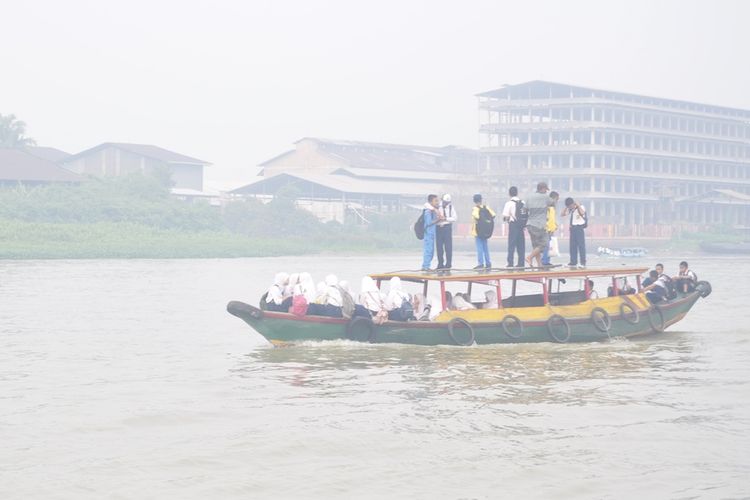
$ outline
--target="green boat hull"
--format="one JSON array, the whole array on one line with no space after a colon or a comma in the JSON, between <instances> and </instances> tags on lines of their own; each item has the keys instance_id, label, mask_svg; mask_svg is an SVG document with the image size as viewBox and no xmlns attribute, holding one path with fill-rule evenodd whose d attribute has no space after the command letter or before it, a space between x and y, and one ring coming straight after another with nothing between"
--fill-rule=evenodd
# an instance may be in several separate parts
<instances>
[{"instance_id":1,"label":"green boat hull","mask_svg":"<svg viewBox=\"0 0 750 500\"><path fill-rule=\"evenodd\" d=\"M658 306L640 312L636 321L636 314L610 316L609 328L605 329L601 323L597 326L590 317L557 319L554 324L544 321L522 321L522 328L506 329L500 321L473 322L470 329L466 323L431 322L419 321L400 322L388 321L381 325L375 325L365 319L353 323L346 319L314 316L299 317L285 313L262 311L245 303L234 301L228 304L227 311L240 318L269 341L279 343L346 339L374 343L394 343L433 346L440 345L453 345L555 342L596 342L618 337L629 337L662 331L682 319L701 296L699 292L693 292Z\"/></svg>"}]
</instances>

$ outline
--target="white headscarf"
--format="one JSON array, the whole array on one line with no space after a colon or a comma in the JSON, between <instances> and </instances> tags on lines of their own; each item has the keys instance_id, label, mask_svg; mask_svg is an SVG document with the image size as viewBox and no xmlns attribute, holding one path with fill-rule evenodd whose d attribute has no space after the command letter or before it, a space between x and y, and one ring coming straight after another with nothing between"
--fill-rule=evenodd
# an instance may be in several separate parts
<instances>
[{"instance_id":1,"label":"white headscarf","mask_svg":"<svg viewBox=\"0 0 750 500\"><path fill-rule=\"evenodd\" d=\"M311 275L308 273L304 272L300 274L300 284L303 293L308 303L312 303L316 301L317 295L316 287Z\"/></svg>"},{"instance_id":2,"label":"white headscarf","mask_svg":"<svg viewBox=\"0 0 750 500\"><path fill-rule=\"evenodd\" d=\"M289 279L289 275L284 272L278 272L275 276L273 285L268 290L266 300L267 304L272 302L278 305L281 305L284 299L285 289Z\"/></svg>"},{"instance_id":3,"label":"white headscarf","mask_svg":"<svg viewBox=\"0 0 750 500\"><path fill-rule=\"evenodd\" d=\"M373 312L379 312L383 307L383 297L374 280L369 276L362 277L361 286L361 292L359 298L359 303L367 309Z\"/></svg>"},{"instance_id":4,"label":"white headscarf","mask_svg":"<svg viewBox=\"0 0 750 500\"><path fill-rule=\"evenodd\" d=\"M294 286L292 294L293 296L297 296L304 295L300 284L298 284Z\"/></svg>"},{"instance_id":5,"label":"white headscarf","mask_svg":"<svg viewBox=\"0 0 750 500\"><path fill-rule=\"evenodd\" d=\"M481 307L484 309L494 309L498 308L497 294L495 290L489 290L485 292L486 303Z\"/></svg>"},{"instance_id":6,"label":"white headscarf","mask_svg":"<svg viewBox=\"0 0 750 500\"><path fill-rule=\"evenodd\" d=\"M394 277L390 279L389 286L389 292L386 298L385 303L387 310L393 310L399 308L405 300L409 300L409 295L403 291L400 277Z\"/></svg>"},{"instance_id":7,"label":"white headscarf","mask_svg":"<svg viewBox=\"0 0 750 500\"><path fill-rule=\"evenodd\" d=\"M316 297L314 302L320 304L325 304L327 301L327 287L325 282L319 282L316 287Z\"/></svg>"},{"instance_id":8,"label":"white headscarf","mask_svg":"<svg viewBox=\"0 0 750 500\"><path fill-rule=\"evenodd\" d=\"M456 294L453 298L453 307L457 310L467 310L476 309L476 307L465 299L461 294Z\"/></svg>"},{"instance_id":9,"label":"white headscarf","mask_svg":"<svg viewBox=\"0 0 750 500\"><path fill-rule=\"evenodd\" d=\"M292 297L294 288L300 281L300 275L297 273L290 273L288 283L286 286L285 294Z\"/></svg>"},{"instance_id":10,"label":"white headscarf","mask_svg":"<svg viewBox=\"0 0 750 500\"><path fill-rule=\"evenodd\" d=\"M331 274L326 277L326 290L327 298L326 303L337 307L341 307L343 303L342 295L338 287L338 280L336 276Z\"/></svg>"}]
</instances>

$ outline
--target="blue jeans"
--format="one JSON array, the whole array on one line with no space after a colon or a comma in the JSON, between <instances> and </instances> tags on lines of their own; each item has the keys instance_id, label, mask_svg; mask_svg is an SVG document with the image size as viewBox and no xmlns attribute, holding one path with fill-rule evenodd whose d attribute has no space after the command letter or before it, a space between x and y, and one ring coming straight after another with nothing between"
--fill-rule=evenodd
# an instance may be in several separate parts
<instances>
[{"instance_id":1,"label":"blue jeans","mask_svg":"<svg viewBox=\"0 0 750 500\"><path fill-rule=\"evenodd\" d=\"M423 254L422 269L429 269L434 256L435 248L435 234L434 230L432 231L426 231L424 236L423 245Z\"/></svg>"},{"instance_id":2,"label":"blue jeans","mask_svg":"<svg viewBox=\"0 0 750 500\"><path fill-rule=\"evenodd\" d=\"M491 265L488 247L488 240L480 237L475 237L475 242L476 246L477 254L478 265L482 266L491 267Z\"/></svg>"}]
</instances>

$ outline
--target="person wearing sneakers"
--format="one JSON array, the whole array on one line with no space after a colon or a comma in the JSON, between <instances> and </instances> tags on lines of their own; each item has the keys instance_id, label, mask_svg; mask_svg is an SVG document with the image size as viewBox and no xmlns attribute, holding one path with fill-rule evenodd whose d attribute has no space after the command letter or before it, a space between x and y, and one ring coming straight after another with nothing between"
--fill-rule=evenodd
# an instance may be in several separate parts
<instances>
[{"instance_id":1,"label":"person wearing sneakers","mask_svg":"<svg viewBox=\"0 0 750 500\"><path fill-rule=\"evenodd\" d=\"M569 223L570 224L569 231L570 257L569 267L586 267L585 227L587 227L588 217L584 206L575 202L573 198L568 197L565 201L565 208L561 215L563 217L570 216ZM579 255L580 257L580 265L579 262Z\"/></svg>"},{"instance_id":2,"label":"person wearing sneakers","mask_svg":"<svg viewBox=\"0 0 750 500\"><path fill-rule=\"evenodd\" d=\"M439 219L436 230L436 242L437 246L438 270L449 269L452 267L452 225L457 219L456 213L452 203L451 194L444 194L442 198L442 202L438 208Z\"/></svg>"},{"instance_id":3,"label":"person wearing sneakers","mask_svg":"<svg viewBox=\"0 0 750 500\"><path fill-rule=\"evenodd\" d=\"M475 205L472 210L472 219L471 234L475 237L478 265L473 269L487 269L491 268L491 264L488 246L488 240L491 236L494 228L494 220L496 215L494 211L483 203L481 194L474 194L473 201Z\"/></svg>"}]
</instances>

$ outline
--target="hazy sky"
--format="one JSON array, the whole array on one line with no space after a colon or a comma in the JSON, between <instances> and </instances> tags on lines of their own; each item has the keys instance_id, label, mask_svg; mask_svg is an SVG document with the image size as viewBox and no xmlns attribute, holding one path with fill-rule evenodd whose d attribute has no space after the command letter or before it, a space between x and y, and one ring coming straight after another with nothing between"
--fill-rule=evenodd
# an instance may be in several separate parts
<instances>
[{"instance_id":1,"label":"hazy sky","mask_svg":"<svg viewBox=\"0 0 750 500\"><path fill-rule=\"evenodd\" d=\"M241 184L251 178L257 164L292 147L292 142L304 136L431 145L457 144L474 147L478 144L476 94L509 83L538 79L750 109L749 1L454 1L164 1L66 1L0 0L0 69L0 114L13 113L28 123L28 132L38 143L76 152L106 141L154 144L215 163L207 172L207 184L221 187Z\"/></svg>"}]
</instances>

